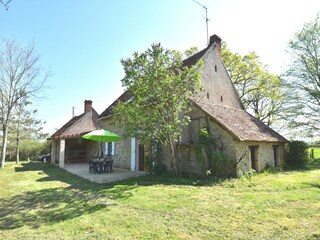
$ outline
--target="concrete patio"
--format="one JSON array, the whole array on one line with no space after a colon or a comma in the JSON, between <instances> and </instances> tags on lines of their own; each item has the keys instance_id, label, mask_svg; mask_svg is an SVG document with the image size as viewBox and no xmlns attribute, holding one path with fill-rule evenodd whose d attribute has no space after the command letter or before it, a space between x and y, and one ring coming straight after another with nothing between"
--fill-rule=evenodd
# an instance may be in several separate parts
<instances>
[{"instance_id":1,"label":"concrete patio","mask_svg":"<svg viewBox=\"0 0 320 240\"><path fill-rule=\"evenodd\" d=\"M123 169L117 168L113 168L113 172L109 173L110 172L106 173L97 174L89 173L89 168L88 163L75 163L73 164L66 165L65 164L64 169L73 174L77 175L81 177L89 180L96 183L108 183L139 176L145 175L147 174L146 172L138 171L131 171Z\"/></svg>"}]
</instances>

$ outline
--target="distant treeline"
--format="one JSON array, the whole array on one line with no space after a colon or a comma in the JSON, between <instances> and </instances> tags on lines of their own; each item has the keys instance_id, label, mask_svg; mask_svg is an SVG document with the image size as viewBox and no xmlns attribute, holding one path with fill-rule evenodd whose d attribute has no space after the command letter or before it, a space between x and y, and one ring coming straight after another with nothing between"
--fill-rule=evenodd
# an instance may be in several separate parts
<instances>
[{"instance_id":1,"label":"distant treeline","mask_svg":"<svg viewBox=\"0 0 320 240\"><path fill-rule=\"evenodd\" d=\"M320 144L308 144L308 147L311 148L320 148Z\"/></svg>"}]
</instances>

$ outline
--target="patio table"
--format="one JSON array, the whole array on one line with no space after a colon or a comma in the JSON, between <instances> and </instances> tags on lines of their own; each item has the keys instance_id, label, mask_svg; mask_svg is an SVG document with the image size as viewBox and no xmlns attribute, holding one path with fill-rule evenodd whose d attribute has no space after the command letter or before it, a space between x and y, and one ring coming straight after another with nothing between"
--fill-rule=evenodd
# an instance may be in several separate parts
<instances>
[{"instance_id":1,"label":"patio table","mask_svg":"<svg viewBox=\"0 0 320 240\"><path fill-rule=\"evenodd\" d=\"M101 158L96 158L89 161L89 172L92 173L96 174L96 173L111 172L113 171L112 166L113 168L113 162L112 158L107 158L99 159Z\"/></svg>"}]
</instances>

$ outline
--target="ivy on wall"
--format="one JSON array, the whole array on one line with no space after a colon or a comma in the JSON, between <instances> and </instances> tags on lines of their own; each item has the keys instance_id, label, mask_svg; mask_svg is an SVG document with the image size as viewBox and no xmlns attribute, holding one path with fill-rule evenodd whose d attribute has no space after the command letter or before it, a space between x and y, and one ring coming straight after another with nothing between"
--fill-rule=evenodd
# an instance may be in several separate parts
<instances>
[{"instance_id":1,"label":"ivy on wall","mask_svg":"<svg viewBox=\"0 0 320 240\"><path fill-rule=\"evenodd\" d=\"M216 141L217 140L212 134L210 130L210 126L208 118L206 116L206 127L200 129L198 136L198 143L195 144L195 150L196 158L200 166L203 175L211 176L219 178L233 177L236 175L235 164L233 159L229 158L223 151L223 145L221 139L221 146L219 147Z\"/></svg>"}]
</instances>

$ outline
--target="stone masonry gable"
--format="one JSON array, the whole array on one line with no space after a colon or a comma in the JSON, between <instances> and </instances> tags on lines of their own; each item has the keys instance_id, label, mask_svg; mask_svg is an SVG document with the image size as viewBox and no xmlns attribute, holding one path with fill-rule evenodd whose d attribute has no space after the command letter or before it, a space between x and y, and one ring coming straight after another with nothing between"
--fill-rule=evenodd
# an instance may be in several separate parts
<instances>
[{"instance_id":1,"label":"stone masonry gable","mask_svg":"<svg viewBox=\"0 0 320 240\"><path fill-rule=\"evenodd\" d=\"M202 70L201 77L201 82L204 90L198 93L193 96L192 100L196 102L200 101L218 105L223 105L239 109L244 109L242 103L232 82L229 76L221 58L221 39L217 35L213 35L210 39L210 43L208 47L197 53L184 61L184 65L187 66L196 64L200 59L203 59L204 63Z\"/></svg>"},{"instance_id":2,"label":"stone masonry gable","mask_svg":"<svg viewBox=\"0 0 320 240\"><path fill-rule=\"evenodd\" d=\"M83 114L74 117L54 133L49 139L60 139L75 138L83 135L91 131L96 130L101 128L99 125L97 120L99 115L91 106L92 102L90 101L85 101L85 111Z\"/></svg>"}]
</instances>

